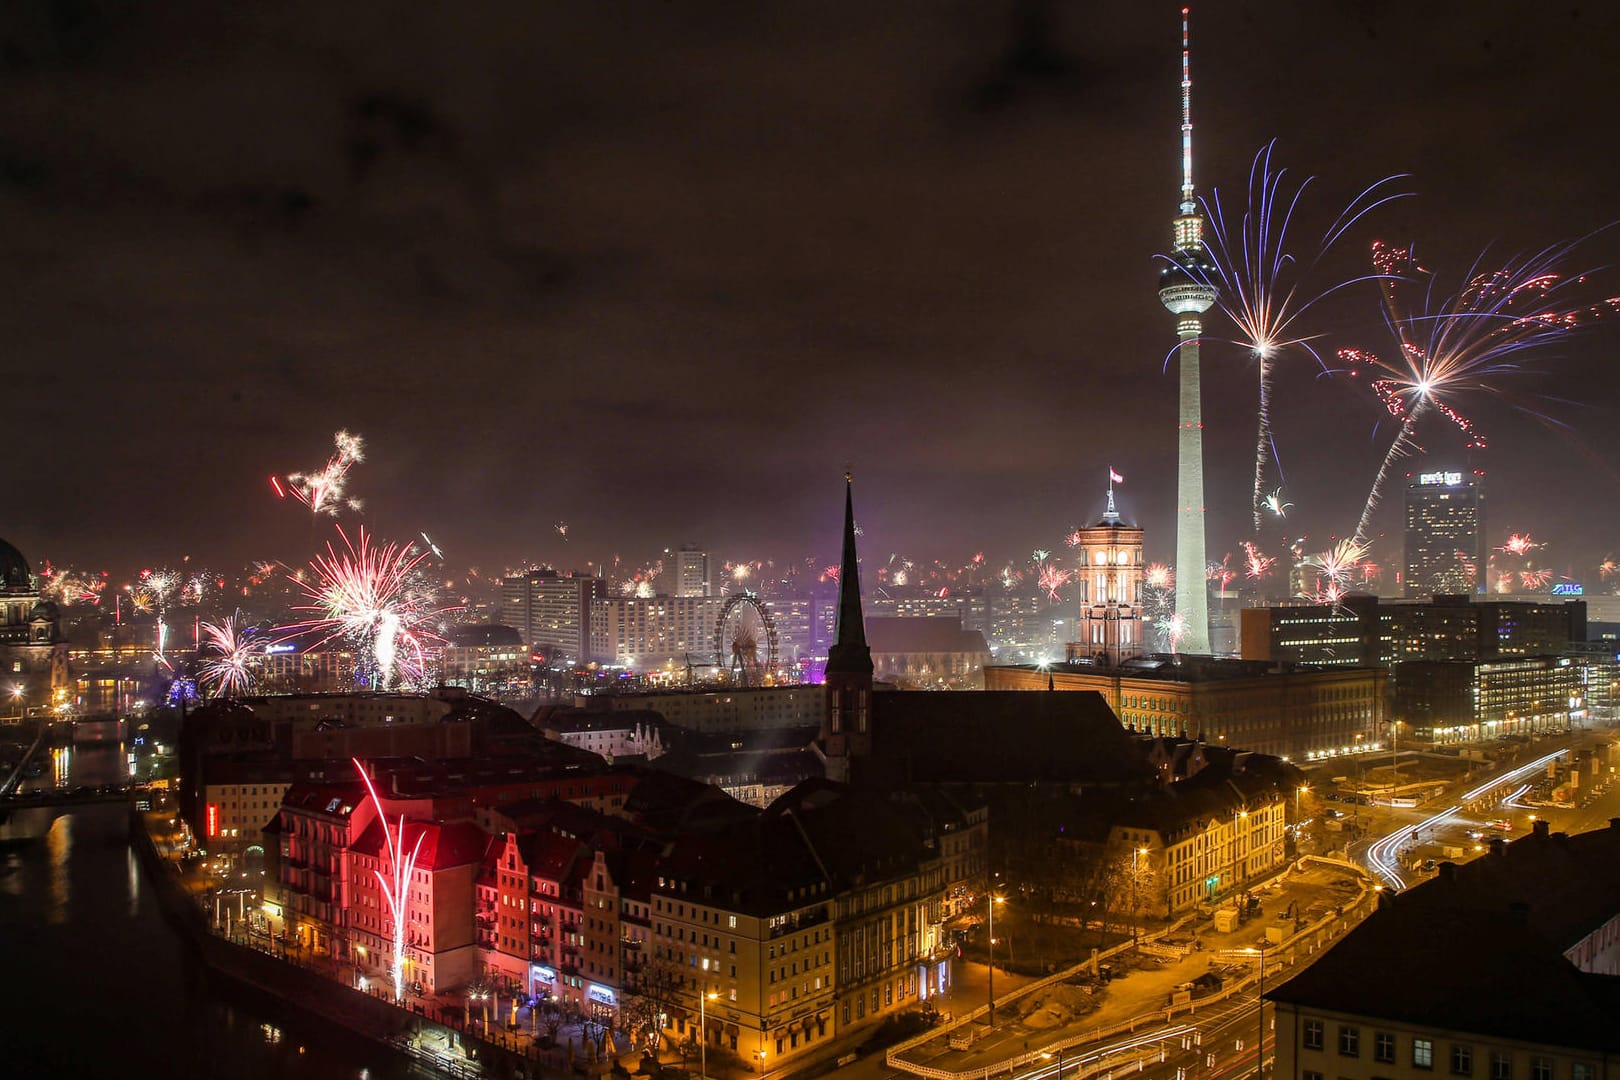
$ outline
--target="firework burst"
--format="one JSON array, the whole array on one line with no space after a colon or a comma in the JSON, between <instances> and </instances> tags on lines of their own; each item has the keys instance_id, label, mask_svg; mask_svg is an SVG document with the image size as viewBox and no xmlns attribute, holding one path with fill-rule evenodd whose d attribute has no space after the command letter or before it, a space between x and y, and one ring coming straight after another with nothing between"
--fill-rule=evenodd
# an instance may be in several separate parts
<instances>
[{"instance_id":1,"label":"firework burst","mask_svg":"<svg viewBox=\"0 0 1620 1080\"><path fill-rule=\"evenodd\" d=\"M1073 579L1073 574L1070 570L1058 567L1050 563L1045 563L1041 566L1037 581L1040 587L1047 595L1049 602L1056 603L1062 601L1058 590Z\"/></svg>"},{"instance_id":2,"label":"firework burst","mask_svg":"<svg viewBox=\"0 0 1620 1080\"><path fill-rule=\"evenodd\" d=\"M107 571L93 572L78 571L68 568L47 565L40 575L40 589L43 596L64 606L79 604L99 605L108 583Z\"/></svg>"},{"instance_id":3,"label":"firework burst","mask_svg":"<svg viewBox=\"0 0 1620 1080\"><path fill-rule=\"evenodd\" d=\"M1263 501L1264 508L1276 518L1280 520L1286 517L1287 511L1293 507L1293 503L1284 501L1281 487L1266 495Z\"/></svg>"},{"instance_id":4,"label":"firework burst","mask_svg":"<svg viewBox=\"0 0 1620 1080\"><path fill-rule=\"evenodd\" d=\"M1253 580L1259 580L1269 576L1278 561L1275 557L1264 555L1253 542L1245 541L1242 545L1245 554L1244 567L1245 576Z\"/></svg>"},{"instance_id":5,"label":"firework burst","mask_svg":"<svg viewBox=\"0 0 1620 1080\"><path fill-rule=\"evenodd\" d=\"M1348 591L1354 573L1367 554L1368 544L1352 537L1340 541L1326 551L1304 557L1300 566L1314 582L1314 590L1301 594L1315 603L1338 606Z\"/></svg>"},{"instance_id":6,"label":"firework burst","mask_svg":"<svg viewBox=\"0 0 1620 1080\"><path fill-rule=\"evenodd\" d=\"M1512 533L1505 544L1495 548L1496 551L1517 556L1525 556L1544 545L1535 541L1527 534Z\"/></svg>"},{"instance_id":7,"label":"firework burst","mask_svg":"<svg viewBox=\"0 0 1620 1080\"><path fill-rule=\"evenodd\" d=\"M1254 157L1249 178L1246 206L1240 220L1228 219L1218 194L1206 205L1210 225L1208 249L1212 265L1206 283L1216 291L1218 305L1236 326L1240 342L1257 361L1259 383L1252 525L1257 533L1261 529L1267 458L1277 459L1271 428L1271 385L1274 362L1289 351L1303 351L1327 370L1313 343L1316 336L1305 332L1306 317L1323 299L1364 278L1338 282L1318 291L1307 283L1323 257L1361 217L1383 205L1408 194L1391 188L1402 177L1388 177L1368 187L1347 205L1304 258L1297 254L1289 230L1311 177L1294 187L1285 187L1286 170L1272 171L1272 143Z\"/></svg>"},{"instance_id":8,"label":"firework burst","mask_svg":"<svg viewBox=\"0 0 1620 1080\"><path fill-rule=\"evenodd\" d=\"M241 625L239 612L216 623L204 621L200 625L203 640L198 682L202 688L212 690L216 697L242 696L250 691L254 682L253 661L264 654L266 642L259 636L256 628Z\"/></svg>"},{"instance_id":9,"label":"firework burst","mask_svg":"<svg viewBox=\"0 0 1620 1080\"><path fill-rule=\"evenodd\" d=\"M1160 652L1173 652L1177 650L1184 627L1183 619L1175 611L1175 586L1173 569L1163 563L1151 563L1144 568L1143 598L1143 620L1150 625Z\"/></svg>"},{"instance_id":10,"label":"firework burst","mask_svg":"<svg viewBox=\"0 0 1620 1080\"><path fill-rule=\"evenodd\" d=\"M1460 396L1485 394L1503 396L1502 379L1530 373L1526 363L1533 353L1561 343L1591 320L1620 312L1620 299L1611 298L1594 305L1581 305L1572 295L1586 280L1583 275L1567 276L1557 270L1572 254L1575 244L1555 245L1529 255L1512 258L1496 269L1484 269L1482 256L1465 276L1462 288L1448 296L1436 295L1434 275L1414 261L1411 250L1374 243L1371 257L1382 289L1385 320L1393 338L1392 359L1354 349L1340 350L1340 358L1355 375L1365 368L1373 375L1371 387L1399 427L1374 479L1354 536L1365 541L1385 484L1400 460L1420 449L1415 436L1420 422L1432 411L1462 430L1470 447L1484 447L1484 439L1452 403Z\"/></svg>"},{"instance_id":11,"label":"firework burst","mask_svg":"<svg viewBox=\"0 0 1620 1080\"><path fill-rule=\"evenodd\" d=\"M280 497L291 496L310 510L312 515L338 516L343 508L358 512L364 504L358 499L346 495L348 473L354 465L364 460L362 437L340 429L334 436L335 451L320 469L310 472L298 472L287 475L284 483L279 477L271 476L272 487Z\"/></svg>"},{"instance_id":12,"label":"firework burst","mask_svg":"<svg viewBox=\"0 0 1620 1080\"><path fill-rule=\"evenodd\" d=\"M294 609L312 614L306 621L281 628L281 641L299 637L314 639L316 648L343 637L355 647L357 671L373 689L387 689L400 683L415 686L424 684L425 645L441 639L431 628L431 620L455 608L439 605L433 585L419 569L428 554L409 545L374 546L363 528L354 544L340 527L341 550L328 541L326 552L310 561L308 577L294 573L290 576L312 602Z\"/></svg>"}]
</instances>

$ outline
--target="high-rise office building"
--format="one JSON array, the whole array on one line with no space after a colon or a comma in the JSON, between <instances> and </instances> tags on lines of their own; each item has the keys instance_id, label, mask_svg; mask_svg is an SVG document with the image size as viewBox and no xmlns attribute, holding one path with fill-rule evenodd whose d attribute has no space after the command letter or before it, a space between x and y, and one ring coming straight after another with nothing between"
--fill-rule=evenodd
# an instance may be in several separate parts
<instances>
[{"instance_id":1,"label":"high-rise office building","mask_svg":"<svg viewBox=\"0 0 1620 1080\"><path fill-rule=\"evenodd\" d=\"M650 597L602 597L592 605L589 656L598 663L643 670L670 666L679 670L691 665L703 668L730 660L716 655L717 624L725 603L724 597L654 595Z\"/></svg>"},{"instance_id":2,"label":"high-rise office building","mask_svg":"<svg viewBox=\"0 0 1620 1080\"><path fill-rule=\"evenodd\" d=\"M1405 508L1405 532L1404 587L1406 597L1482 592L1486 567L1485 534L1485 497L1483 472L1427 471L1417 474L1407 488Z\"/></svg>"},{"instance_id":3,"label":"high-rise office building","mask_svg":"<svg viewBox=\"0 0 1620 1080\"><path fill-rule=\"evenodd\" d=\"M590 657L591 606L593 601L606 597L606 583L602 578L576 572L564 573L544 568L502 580L502 622L515 628L530 647L554 653L557 658L583 661Z\"/></svg>"},{"instance_id":4,"label":"high-rise office building","mask_svg":"<svg viewBox=\"0 0 1620 1080\"><path fill-rule=\"evenodd\" d=\"M679 549L666 553L671 561L675 588L673 594L678 597L706 597L712 595L712 587L709 554L693 544L683 544Z\"/></svg>"}]
</instances>

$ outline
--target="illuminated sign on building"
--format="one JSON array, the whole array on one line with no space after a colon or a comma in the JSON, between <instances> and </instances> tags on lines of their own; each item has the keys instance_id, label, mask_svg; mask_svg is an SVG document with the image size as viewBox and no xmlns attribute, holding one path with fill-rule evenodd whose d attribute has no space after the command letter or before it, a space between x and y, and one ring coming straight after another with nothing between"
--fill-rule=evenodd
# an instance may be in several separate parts
<instances>
[{"instance_id":1,"label":"illuminated sign on building","mask_svg":"<svg viewBox=\"0 0 1620 1080\"><path fill-rule=\"evenodd\" d=\"M554 984L556 980L556 973L553 968L543 965L531 965L531 977L533 981L549 984Z\"/></svg>"},{"instance_id":2,"label":"illuminated sign on building","mask_svg":"<svg viewBox=\"0 0 1620 1080\"><path fill-rule=\"evenodd\" d=\"M214 838L219 832L219 806L215 804L206 804L206 835Z\"/></svg>"},{"instance_id":3,"label":"illuminated sign on building","mask_svg":"<svg viewBox=\"0 0 1620 1080\"><path fill-rule=\"evenodd\" d=\"M1560 582L1553 585L1551 591L1552 595L1567 596L1580 596L1584 594L1584 587L1581 583L1565 582Z\"/></svg>"},{"instance_id":4,"label":"illuminated sign on building","mask_svg":"<svg viewBox=\"0 0 1620 1080\"><path fill-rule=\"evenodd\" d=\"M1426 486L1439 485L1450 486L1460 484L1464 475L1460 472L1427 472L1419 474L1419 484Z\"/></svg>"},{"instance_id":5,"label":"illuminated sign on building","mask_svg":"<svg viewBox=\"0 0 1620 1080\"><path fill-rule=\"evenodd\" d=\"M586 996L591 1001L611 1006L616 1006L616 996L611 988L592 983L587 985Z\"/></svg>"},{"instance_id":6,"label":"illuminated sign on building","mask_svg":"<svg viewBox=\"0 0 1620 1080\"><path fill-rule=\"evenodd\" d=\"M275 654L292 653L297 651L297 645L290 643L285 643L281 644L273 644L266 647L264 651L268 654Z\"/></svg>"}]
</instances>

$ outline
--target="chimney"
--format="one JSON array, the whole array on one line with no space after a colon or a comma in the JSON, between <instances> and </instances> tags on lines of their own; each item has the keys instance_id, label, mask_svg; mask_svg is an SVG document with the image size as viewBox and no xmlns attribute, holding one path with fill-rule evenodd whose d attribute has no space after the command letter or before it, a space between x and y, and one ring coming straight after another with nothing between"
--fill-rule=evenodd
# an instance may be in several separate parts
<instances>
[{"instance_id":1,"label":"chimney","mask_svg":"<svg viewBox=\"0 0 1620 1080\"><path fill-rule=\"evenodd\" d=\"M1620 829L1620 817L1609 818L1609 827L1613 829Z\"/></svg>"},{"instance_id":2,"label":"chimney","mask_svg":"<svg viewBox=\"0 0 1620 1080\"><path fill-rule=\"evenodd\" d=\"M1492 856L1501 856L1505 855L1506 844L1503 838L1492 838L1489 842L1489 851Z\"/></svg>"},{"instance_id":3,"label":"chimney","mask_svg":"<svg viewBox=\"0 0 1620 1080\"><path fill-rule=\"evenodd\" d=\"M1550 829L1549 822L1545 819L1538 819L1533 822L1533 835L1538 838L1544 840L1549 837Z\"/></svg>"},{"instance_id":4,"label":"chimney","mask_svg":"<svg viewBox=\"0 0 1620 1080\"><path fill-rule=\"evenodd\" d=\"M1551 834L1551 839L1557 844L1561 846L1567 846L1569 838L1569 834L1561 831Z\"/></svg>"},{"instance_id":5,"label":"chimney","mask_svg":"<svg viewBox=\"0 0 1620 1080\"><path fill-rule=\"evenodd\" d=\"M1437 864L1438 875L1441 880L1453 883L1456 879L1457 863L1450 861L1443 861Z\"/></svg>"}]
</instances>

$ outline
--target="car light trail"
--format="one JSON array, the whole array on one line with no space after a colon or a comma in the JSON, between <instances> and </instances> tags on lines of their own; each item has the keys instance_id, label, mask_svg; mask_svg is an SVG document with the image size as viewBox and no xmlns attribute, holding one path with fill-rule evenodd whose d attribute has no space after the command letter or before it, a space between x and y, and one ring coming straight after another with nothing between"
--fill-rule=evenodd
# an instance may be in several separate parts
<instances>
[{"instance_id":1,"label":"car light trail","mask_svg":"<svg viewBox=\"0 0 1620 1080\"><path fill-rule=\"evenodd\" d=\"M1390 886L1397 889L1404 888L1406 883L1399 871L1398 855L1401 844L1448 819L1465 804L1481 797L1488 792L1519 780L1538 769L1544 768L1551 762L1568 754L1568 749L1561 749L1513 769L1463 794L1460 801L1414 825L1402 827L1375 841L1369 846L1366 857L1369 867ZM1509 796L1510 800L1524 793L1523 788Z\"/></svg>"}]
</instances>

